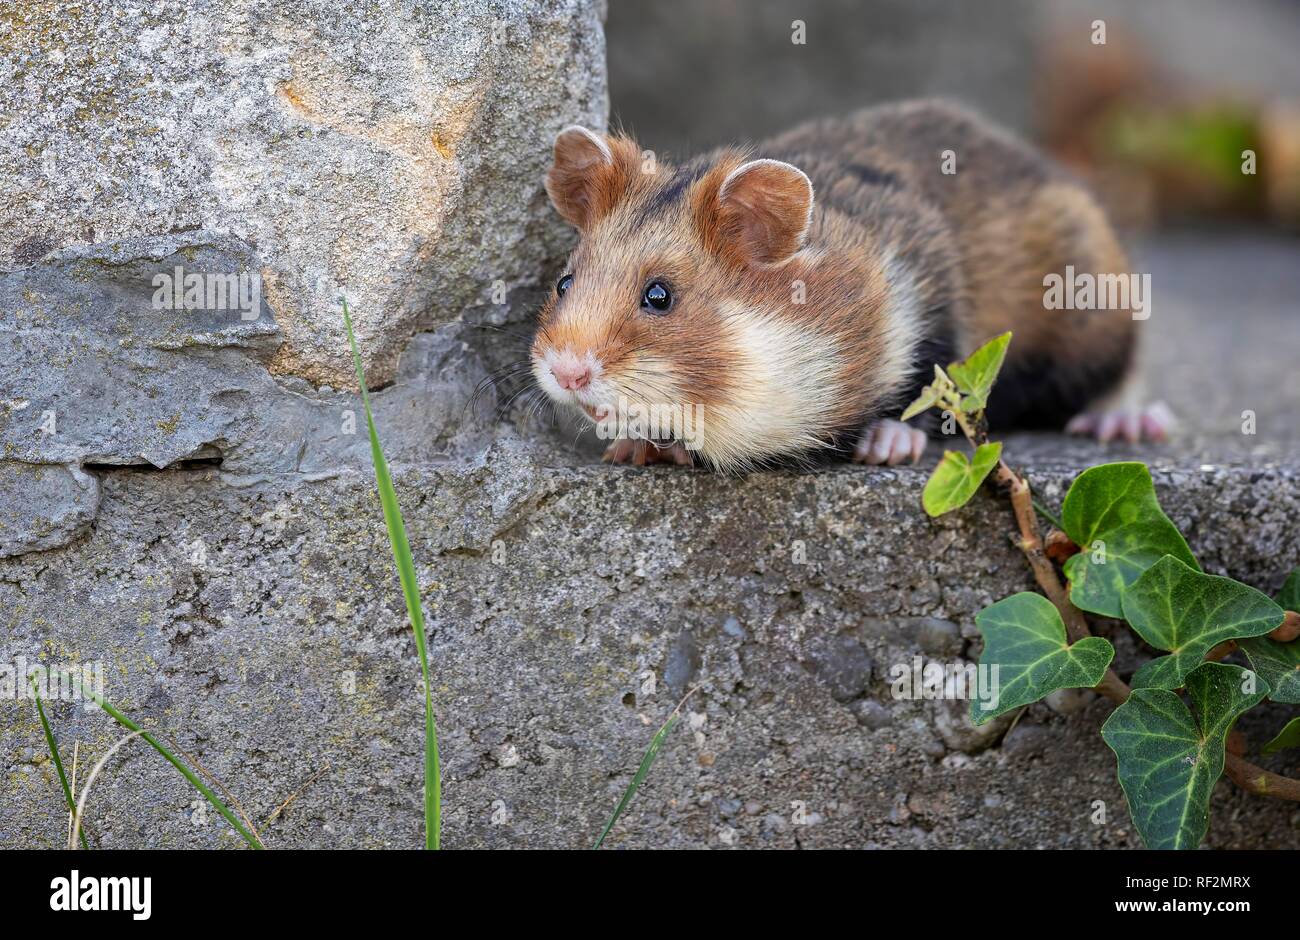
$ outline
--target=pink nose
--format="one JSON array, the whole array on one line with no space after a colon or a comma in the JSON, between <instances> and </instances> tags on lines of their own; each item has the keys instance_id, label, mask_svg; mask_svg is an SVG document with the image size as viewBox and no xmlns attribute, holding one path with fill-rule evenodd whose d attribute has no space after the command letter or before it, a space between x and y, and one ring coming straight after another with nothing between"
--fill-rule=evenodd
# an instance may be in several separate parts
<instances>
[{"instance_id":1,"label":"pink nose","mask_svg":"<svg viewBox=\"0 0 1300 940\"><path fill-rule=\"evenodd\" d=\"M581 389L589 384L591 377L590 369L586 366L578 364L568 365L558 363L552 366L552 372L557 382L562 389L574 391Z\"/></svg>"}]
</instances>

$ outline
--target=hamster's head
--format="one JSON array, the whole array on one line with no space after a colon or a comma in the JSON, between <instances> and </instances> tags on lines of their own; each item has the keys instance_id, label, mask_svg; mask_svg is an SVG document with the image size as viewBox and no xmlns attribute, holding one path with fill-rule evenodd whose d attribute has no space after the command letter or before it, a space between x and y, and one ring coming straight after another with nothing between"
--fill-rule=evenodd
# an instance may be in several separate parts
<instances>
[{"instance_id":1,"label":"hamster's head","mask_svg":"<svg viewBox=\"0 0 1300 940\"><path fill-rule=\"evenodd\" d=\"M555 403L578 408L603 431L602 436L677 440L714 468L733 471L826 444L825 424L843 396L835 386L836 357L829 341L810 331L798 307L803 281L818 260L804 245L812 216L814 190L807 176L793 165L728 151L678 167L660 162L630 139L571 126L559 134L545 185L556 211L579 230L580 239L541 312L531 354L534 378Z\"/></svg>"}]
</instances>

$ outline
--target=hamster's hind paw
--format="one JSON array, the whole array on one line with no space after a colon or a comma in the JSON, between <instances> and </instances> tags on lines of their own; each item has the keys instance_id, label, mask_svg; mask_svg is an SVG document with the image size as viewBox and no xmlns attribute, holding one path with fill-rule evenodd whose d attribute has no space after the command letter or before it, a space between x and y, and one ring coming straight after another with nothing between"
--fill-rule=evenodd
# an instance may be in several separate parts
<instances>
[{"instance_id":1,"label":"hamster's hind paw","mask_svg":"<svg viewBox=\"0 0 1300 940\"><path fill-rule=\"evenodd\" d=\"M674 464L684 466L693 466L693 459L689 451L679 441L663 446L648 441L635 439L618 439L608 446L602 458L604 462L619 464L629 463L638 466L660 463Z\"/></svg>"},{"instance_id":2,"label":"hamster's hind paw","mask_svg":"<svg viewBox=\"0 0 1300 940\"><path fill-rule=\"evenodd\" d=\"M920 458L928 442L926 434L902 422L894 420L879 420L869 425L863 432L852 458L854 462L876 465L885 464L893 466L909 460L913 464Z\"/></svg>"},{"instance_id":3,"label":"hamster's hind paw","mask_svg":"<svg viewBox=\"0 0 1300 940\"><path fill-rule=\"evenodd\" d=\"M1084 412L1071 419L1066 426L1065 433L1092 436L1102 443L1121 438L1133 444L1143 441L1165 441L1175 426L1175 416L1164 402L1156 402L1143 408L1104 409Z\"/></svg>"}]
</instances>

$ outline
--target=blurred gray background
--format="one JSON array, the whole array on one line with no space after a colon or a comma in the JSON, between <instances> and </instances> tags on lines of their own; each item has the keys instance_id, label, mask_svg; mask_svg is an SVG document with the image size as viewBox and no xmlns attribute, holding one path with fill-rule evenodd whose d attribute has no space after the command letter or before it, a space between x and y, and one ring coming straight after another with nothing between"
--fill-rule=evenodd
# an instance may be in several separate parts
<instances>
[{"instance_id":1,"label":"blurred gray background","mask_svg":"<svg viewBox=\"0 0 1300 940\"><path fill-rule=\"evenodd\" d=\"M1247 100L1300 96L1300 4L1287 0L979 0L610 0L607 24L612 120L634 130L645 145L677 153L770 134L810 117L842 113L877 102L931 95L954 97L1023 132L1034 131L1036 99L1063 43L1077 55L1091 52L1089 25L1097 18L1107 21L1109 48L1119 48L1155 73L1204 97L1231 96ZM806 44L793 44L791 23L799 19L806 23Z\"/></svg>"}]
</instances>

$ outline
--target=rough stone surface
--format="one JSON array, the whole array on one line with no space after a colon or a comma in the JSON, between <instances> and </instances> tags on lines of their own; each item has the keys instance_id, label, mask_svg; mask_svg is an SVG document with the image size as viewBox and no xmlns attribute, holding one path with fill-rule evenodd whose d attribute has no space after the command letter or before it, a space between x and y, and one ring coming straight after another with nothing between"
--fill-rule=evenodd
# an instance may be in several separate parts
<instances>
[{"instance_id":1,"label":"rough stone surface","mask_svg":"<svg viewBox=\"0 0 1300 940\"><path fill-rule=\"evenodd\" d=\"M390 381L398 354L412 333L445 323L500 292L531 284L563 243L538 184L549 157L543 142L568 122L603 125L606 112L602 0L390 0L282 0L191 0L127 7L114 0L88 0L73 7L21 1L0 14L0 109L6 116L0 143L0 271L25 267L54 249L197 229L219 230L254 246L266 296L283 336L271 360L272 371L335 386L350 382L350 364L339 328L338 292L348 295L376 383Z\"/></svg>"},{"instance_id":2,"label":"rough stone surface","mask_svg":"<svg viewBox=\"0 0 1300 940\"><path fill-rule=\"evenodd\" d=\"M888 672L942 639L943 658L976 656L978 643L934 622L966 625L990 601L1031 585L1023 561L1001 535L1011 524L1004 504L984 493L960 516L932 522L916 509L924 471L843 468L818 475L758 474L739 481L675 468L545 467L519 445L496 444L477 464L400 469L397 476L426 609L444 768L446 845L583 847L593 840L657 727L688 688L697 689L612 845L649 847L1134 846L1136 842L1099 728L1109 706L1097 699L1065 714L1034 705L1001 747L1008 720L976 733L959 702L894 700ZM222 781L275 846L415 846L420 842L421 723L418 669L370 477L359 470L327 480L230 487L211 468L160 473L125 470L104 474L104 503L93 531L69 548L0 562L0 607L6 618L0 658L102 659L112 700L175 740ZM1207 566L1273 589L1300 551L1296 470L1235 467L1209 473L1157 471L1160 496ZM113 760L90 802L93 831L106 846L231 846L235 836L214 814L195 815L193 793L154 754L134 749ZM58 789L30 703L8 704L0 732L0 845L52 846L64 831ZM1216 793L1209 845L1300 847L1300 816L1294 805L1247 797L1225 782ZM117 733L106 718L63 703L54 709L61 740L100 752ZM1267 706L1243 728L1258 743L1285 719L1286 708ZM1060 494L1069 473L1034 470L1046 499ZM286 798L328 766L272 824L264 822ZM1091 823L1092 801L1106 801L1108 823Z\"/></svg>"},{"instance_id":3,"label":"rough stone surface","mask_svg":"<svg viewBox=\"0 0 1300 940\"><path fill-rule=\"evenodd\" d=\"M392 387L374 400L394 460L422 463L480 451L490 438L500 399L487 378L512 364L513 344L572 235L549 210L541 185L551 135L568 122L603 126L606 112L601 1L595 0L502 0L498 3L232 3L191 0L137 9L97 1L58 11L41 4L19 4L0 17L0 100L7 118L0 144L7 170L0 182L0 354L10 366L0 372L0 486L27 488L30 498L0 502L0 556L55 547L82 531L95 515L97 487L84 473L102 466L216 461L246 484L281 472L314 476L369 463L368 446L354 396L336 389L356 387L337 298L347 294L372 389ZM163 287L162 276L203 278L198 298ZM246 278L224 295L211 290L215 278Z\"/></svg>"},{"instance_id":4,"label":"rough stone surface","mask_svg":"<svg viewBox=\"0 0 1300 940\"><path fill-rule=\"evenodd\" d=\"M0 558L32 551L41 551L65 544L84 531L94 519L99 503L100 486L97 478L80 470L76 465L58 465L0 461L0 505L5 507L0 530Z\"/></svg>"},{"instance_id":5,"label":"rough stone surface","mask_svg":"<svg viewBox=\"0 0 1300 940\"><path fill-rule=\"evenodd\" d=\"M317 473L370 459L355 395L271 374L267 368L284 338L265 300L246 318L238 311L153 309L151 275L183 265L232 274L248 269L251 247L219 233L201 231L61 250L28 267L0 277L0 356L20 366L0 374L0 446L7 461L32 464L99 465L144 464L162 468L184 459L221 458L228 474ZM404 351L396 387L375 397L378 419L386 425L399 459L432 460L460 430L474 383L485 373L477 355L461 337L472 330L459 323L415 337Z\"/></svg>"}]
</instances>

